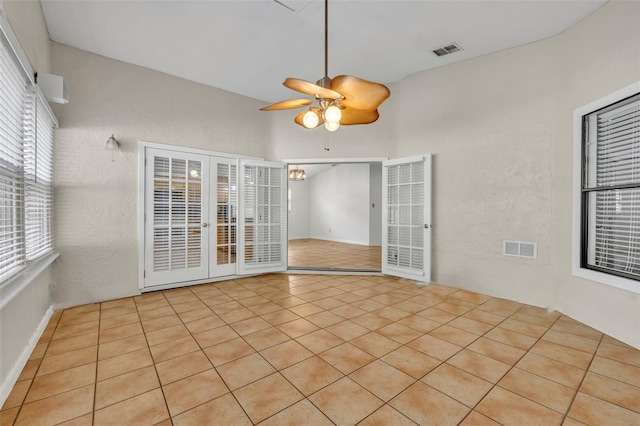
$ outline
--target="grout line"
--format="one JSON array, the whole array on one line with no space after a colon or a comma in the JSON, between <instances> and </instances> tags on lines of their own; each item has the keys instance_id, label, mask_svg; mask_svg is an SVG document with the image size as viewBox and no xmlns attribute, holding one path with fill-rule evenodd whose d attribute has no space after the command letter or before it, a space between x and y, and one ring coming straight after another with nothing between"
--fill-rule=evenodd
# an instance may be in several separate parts
<instances>
[{"instance_id":1,"label":"grout line","mask_svg":"<svg viewBox=\"0 0 640 426\"><path fill-rule=\"evenodd\" d=\"M100 309L98 310L99 314L98 321L98 331L96 353L96 364L94 382L94 391L92 409L92 424L95 424L96 403L97 397L98 372L99 366L100 337L101 326L102 318L102 304L100 304Z\"/></svg>"},{"instance_id":2,"label":"grout line","mask_svg":"<svg viewBox=\"0 0 640 426\"><path fill-rule=\"evenodd\" d=\"M323 300L333 298L343 303L340 307L346 307L355 306L351 304L363 301L376 301L374 299L384 295L388 296L380 309L391 307L398 308L394 305L408 301L414 297L427 294L442 300L434 305L426 307L421 312L427 309L436 309L439 304L446 302L454 303L460 301L467 303L474 304L473 308L459 314L453 314L446 312L450 315L455 317L443 323L437 320L438 326L426 332L407 326L411 329L421 333L421 336L415 338L404 344L391 339L401 345L388 352L390 353L401 348L406 347L412 342L421 338L427 334L434 338L439 338L430 334L430 333L441 328L445 325L449 326L464 332L465 330L449 324L453 321L460 318L472 319L463 316L478 308L492 300L497 300L493 298L479 304L452 297L452 295L461 290L455 290L446 294L434 292L422 291L417 293L408 291L410 287L412 288L415 284L397 285L392 285L386 281L374 280L370 280L366 277L352 280L335 279L323 276L305 277L298 279L288 279L283 280L277 279L278 275L270 274L264 276L266 280L253 277L250 281L235 280L225 284L220 288L213 284L212 288L217 290L221 293L210 298L212 298L224 295L232 299L230 302L223 302L210 306L204 301L210 297L201 298L199 293L194 292L192 288L188 287L181 289L175 289L157 292L163 296L160 300L166 301L171 308L172 314L168 315L176 315L179 319L182 326L186 328L189 334L196 342L200 351L204 354L204 348L195 340L194 333L186 326L187 322L186 323L180 315L190 312L191 310L179 313L175 309L171 301L172 297L167 297L167 293L171 294L175 293L177 298L188 294L193 296L200 302L204 304L207 310L211 312L213 316L220 318L227 327L242 321L249 319L259 318L265 321L264 316L274 312L279 312L283 311L292 313L307 321L308 318L316 314L300 315L290 309L306 304L317 306L323 310L318 313L328 312L333 313L330 309L326 309L314 303ZM480 336L475 333L471 333L477 337L464 346L460 345L463 348L456 352L443 361L439 360L439 364L421 377L417 379L413 376L409 376L413 379L412 383L396 394L394 398L410 387L421 381L429 374L465 349L490 359L502 362L490 356L475 351L468 348L475 342L484 337L492 341L512 347L512 345L502 342L494 340L485 336L490 332L509 320L515 320L527 325L544 328L546 329L540 336L536 338L520 332L507 329L505 330L535 339L535 342L527 350L523 350L524 353L513 363L502 363L511 365L508 370L494 383L491 382L491 387L473 407L472 406L463 419L467 418L493 389L500 387L498 383L515 368L518 363L529 353L534 346L540 342L543 338L563 317L562 315L557 317L548 327L519 320L512 317L528 305L522 305L515 311L510 314L494 325L486 323L482 321L474 320L492 327ZM312 351L312 356L299 361L280 370L272 364L263 356L261 352L278 345L276 344L258 351L244 338L247 336L263 331L262 329L245 335L238 335L243 342L251 347L253 351L259 355L263 360L275 369L275 373L273 373L255 380L237 389L241 389L267 377L277 373L296 389L295 385L285 376L282 373L283 370L306 361L315 357L322 359L319 355L336 347L329 348L324 351L317 354ZM225 314L244 309L251 311L253 315L249 318L227 323L219 314L214 311L215 306L232 302L237 303L239 308L221 313ZM294 338L287 335L288 340L279 344L293 341L301 344L296 340L301 337L306 336L319 330L323 330L339 338L342 342L341 344L349 343L357 338L349 340L345 340L328 330L327 327L347 322L354 323L353 319L364 315L373 314L377 309L373 311L362 310L365 313L353 318L345 318L339 315L341 318L339 322L325 327L320 327L316 330L312 330ZM138 309L138 303L132 297L138 318L138 322L142 328L142 333L145 339L146 347L150 354L158 382L164 398L165 406L171 419L171 415L162 384L156 367L157 365L151 353L146 331L144 330L143 321L140 317L140 312ZM567 408L563 416L564 421L568 418L568 414L575 401L580 388L590 370L599 349L603 345L606 334L602 334L598 342L598 346L595 351L591 354L591 360L583 375L580 383L576 389L572 399ZM307 301L303 299L303 303L287 307L278 304L277 301L294 297L302 296L315 292L320 293L323 297L311 301ZM64 310L57 319L51 335L48 340L46 347L36 369L31 383L25 395L25 399L33 383L45 357L50 348L50 345L58 328L63 315L68 310ZM361 290L365 290L371 285L381 288L381 290L355 301L349 302L344 302L334 297L344 295L360 296L356 294ZM270 303L275 303L282 309L264 314L258 314L251 308ZM324 386L308 396L306 396L300 392L303 396L303 398L272 414L269 418L287 409L301 401L307 400L315 406L309 399L310 396L337 382L333 382ZM213 364L207 357L207 359L214 370L222 380L228 390L246 415L250 419L249 415L226 383ZM344 377L348 377L363 389L375 396L373 393L348 376L366 367L370 362L347 374L340 372L341 376L338 380L342 380ZM98 360L96 360L96 375L94 383L94 396L92 417L95 421L95 407L97 395L97 388ZM263 297L265 301L256 305L246 306L241 301L254 298L256 297ZM407 316L395 321L391 320L391 324L398 324L402 319L418 315L418 316L428 320L435 321L427 317L420 316L419 313L413 313L400 309L408 314ZM97 349L100 350L100 326L102 322L102 305L100 305L98 323L98 344ZM332 289L343 291L343 293L328 296L321 291ZM537 404L556 412L556 410L550 408L545 405L514 392L517 395ZM282 324L274 325L267 321L269 328L274 328L281 331L278 327L291 321L286 322ZM587 353L579 349L553 342L550 342L569 349L576 350ZM23 400L16 415L14 422L18 419L21 410L25 404ZM556 361L564 364L574 366L571 364L550 358L544 355L538 355L544 358ZM376 410L369 414L366 418L372 415L389 403L383 400L384 404ZM385 326L372 330L367 327L366 335L372 333L379 330ZM478 376L471 372L461 369L463 371L488 382L488 380ZM383 359L374 355L374 362L378 360L388 365ZM269 297L264 296L271 293L278 296L277 300ZM556 383L555 380L551 380L550 378L531 373L537 376ZM287 290L299 289L294 295ZM329 417L318 407L319 411L327 418ZM288 293L286 297L281 297L281 293ZM242 357L224 363L223 366ZM447 395L434 387L433 389L445 395ZM162 316L148 320L150 321L164 317ZM182 303L191 303L191 301L177 303L176 306ZM114 340L115 341L120 340L132 337L132 336ZM482 311L491 314L497 315L490 311ZM419 350L419 352L429 357L429 355ZM213 400L209 400L198 406L208 403ZM393 301L396 299L389 299L397 297L401 300ZM403 288L407 290L403 295L402 293ZM254 294L247 296L247 291ZM572 333L567 333L571 335L581 337ZM452 343L447 340L440 339L448 343ZM396 282L396 284L405 284L400 282ZM400 412L400 414L406 417L404 413ZM345 291L342 287L349 288ZM221 342L218 344L223 344L227 342ZM451 398L459 402L456 398ZM430 287L424 287L425 290ZM214 327L212 330L220 327ZM213 399L219 399L221 396ZM186 411L194 409L193 407ZM99 351L96 355L98 358ZM71 336L71 338L79 336ZM162 330L164 327L157 330ZM174 359L175 357L168 359ZM567 385L562 386L569 387ZM581 369L580 367L575 367Z\"/></svg>"},{"instance_id":3,"label":"grout line","mask_svg":"<svg viewBox=\"0 0 640 426\"><path fill-rule=\"evenodd\" d=\"M568 417L568 414L572 407L586 377L594 361L598 350L602 344L605 334L604 336L604 332L601 337L597 347L593 354L590 362L580 382L577 387L572 399L563 418L563 424Z\"/></svg>"},{"instance_id":4,"label":"grout line","mask_svg":"<svg viewBox=\"0 0 640 426\"><path fill-rule=\"evenodd\" d=\"M160 391L161 391L169 419L170 421L172 418L171 414L165 394L163 386L158 373L156 363L154 359L151 351L151 347L147 338L147 334L144 329L142 325L142 321L140 318L140 325L143 331L143 335L147 345L147 349L151 358L152 363L158 382ZM163 291L162 293L165 299L169 304L173 311L173 307L169 301ZM134 299L134 303L136 306L136 311L139 317L138 307Z\"/></svg>"}]
</instances>

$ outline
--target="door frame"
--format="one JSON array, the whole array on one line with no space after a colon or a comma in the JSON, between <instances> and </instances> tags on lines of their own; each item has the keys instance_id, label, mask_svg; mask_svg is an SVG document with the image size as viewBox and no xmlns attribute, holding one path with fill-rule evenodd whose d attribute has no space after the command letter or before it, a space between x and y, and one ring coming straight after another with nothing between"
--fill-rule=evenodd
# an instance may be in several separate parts
<instances>
[{"instance_id":1,"label":"door frame","mask_svg":"<svg viewBox=\"0 0 640 426\"><path fill-rule=\"evenodd\" d=\"M137 214L138 232L137 240L138 250L138 288L141 292L148 291L153 291L184 286L186 283L175 283L164 285L155 286L152 288L144 288L145 274L145 188L145 166L146 152L147 148L159 149L190 154L195 154L233 159L264 160L260 157L248 156L207 150L145 141L138 141L138 210ZM188 284L196 284L217 281L209 278L203 280L189 281ZM222 277L222 279L228 279L228 277Z\"/></svg>"},{"instance_id":2,"label":"door frame","mask_svg":"<svg viewBox=\"0 0 640 426\"><path fill-rule=\"evenodd\" d=\"M288 171L289 165L304 165L327 164L378 164L382 165L384 161L388 161L388 157L367 157L345 158L342 157L338 158L310 158L286 159L280 160L285 163ZM336 270L320 270L312 268L306 269L294 269L294 270L287 268L287 272L294 273L300 273L311 274L315 273L328 274L341 274L345 272L358 275L361 274L372 274L381 273L383 268L378 272L369 272L345 270L344 271ZM288 240L288 228L289 226L287 222L287 242ZM287 180L287 191L289 186L288 179ZM287 250L287 257L288 255L288 248Z\"/></svg>"}]
</instances>

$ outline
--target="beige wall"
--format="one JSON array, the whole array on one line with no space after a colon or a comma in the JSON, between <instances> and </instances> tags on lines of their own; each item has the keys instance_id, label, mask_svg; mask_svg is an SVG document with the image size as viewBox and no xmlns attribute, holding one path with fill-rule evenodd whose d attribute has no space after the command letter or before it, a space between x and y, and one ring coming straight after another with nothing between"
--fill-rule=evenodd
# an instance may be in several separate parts
<instances>
[{"instance_id":1,"label":"beige wall","mask_svg":"<svg viewBox=\"0 0 640 426\"><path fill-rule=\"evenodd\" d=\"M51 44L40 1L13 1L3 0L0 5L7 15L8 20L29 60L33 68L34 72L43 72L48 73L50 68Z\"/></svg>"},{"instance_id":2,"label":"beige wall","mask_svg":"<svg viewBox=\"0 0 640 426\"><path fill-rule=\"evenodd\" d=\"M413 75L391 86L392 97L381 106L381 119L373 125L345 127L332 135L320 129L310 132L292 124L292 112L259 113L260 102L123 63L45 41L46 28L38 2L4 2L4 8L35 69L44 70L52 57L51 72L66 77L72 102L54 108L62 126L56 133L55 160L56 186L56 244L62 255L54 269L54 297L59 305L68 306L132 294L137 290L137 140L143 140L280 159L287 158L403 156L430 152L434 154L434 276L437 281L558 310L636 346L640 346L640 299L638 295L571 276L571 195L572 110L640 79L640 31L637 26L640 6L637 2L612 2L558 37L450 66ZM500 254L503 238L538 242L538 260L506 258ZM113 132L124 147L113 155L104 150L104 142Z\"/></svg>"},{"instance_id":3,"label":"beige wall","mask_svg":"<svg viewBox=\"0 0 640 426\"><path fill-rule=\"evenodd\" d=\"M573 277L571 271L573 110L640 79L640 4L636 2L612 2L564 33L551 39L414 75L393 86L398 107L397 138L399 157L428 152L434 153L433 191L433 276L435 281L558 310L640 348L640 298L637 294ZM502 256L502 239L538 242L539 255L535 261Z\"/></svg>"},{"instance_id":4,"label":"beige wall","mask_svg":"<svg viewBox=\"0 0 640 426\"><path fill-rule=\"evenodd\" d=\"M138 140L264 157L269 125L268 116L258 110L264 103L221 90L184 80L158 72L106 58L53 42L52 57L52 73L64 76L69 88L70 102L65 105L55 105L54 110L60 122L60 127L55 134L54 173L55 179L55 244L61 255L54 268L56 284L53 294L56 308L131 295L138 291L137 273L138 263L137 226L138 192ZM112 133L121 143L121 149L115 152L105 150L105 142Z\"/></svg>"}]
</instances>

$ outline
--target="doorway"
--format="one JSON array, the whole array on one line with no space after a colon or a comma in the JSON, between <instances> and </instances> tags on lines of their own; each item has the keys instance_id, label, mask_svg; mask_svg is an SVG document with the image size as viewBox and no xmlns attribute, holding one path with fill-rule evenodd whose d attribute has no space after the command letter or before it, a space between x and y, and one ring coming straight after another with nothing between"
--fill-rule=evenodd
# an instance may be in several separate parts
<instances>
[{"instance_id":1,"label":"doorway","mask_svg":"<svg viewBox=\"0 0 640 426\"><path fill-rule=\"evenodd\" d=\"M334 159L320 163L316 160L287 160L289 173L288 192L288 265L291 270L312 270L375 272L381 272L382 245L382 159L370 159L359 161Z\"/></svg>"}]
</instances>

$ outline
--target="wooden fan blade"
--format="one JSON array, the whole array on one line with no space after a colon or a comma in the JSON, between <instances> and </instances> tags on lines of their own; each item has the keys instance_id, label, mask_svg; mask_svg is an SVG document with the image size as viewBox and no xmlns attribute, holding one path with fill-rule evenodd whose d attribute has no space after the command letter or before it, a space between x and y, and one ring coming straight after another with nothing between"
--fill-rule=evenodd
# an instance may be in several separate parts
<instances>
[{"instance_id":1,"label":"wooden fan blade","mask_svg":"<svg viewBox=\"0 0 640 426\"><path fill-rule=\"evenodd\" d=\"M301 107L309 105L313 103L313 101L308 99L289 99L291 100L286 100L275 103L266 107L261 108L260 110L264 111L283 110L292 109Z\"/></svg>"},{"instance_id":2,"label":"wooden fan blade","mask_svg":"<svg viewBox=\"0 0 640 426\"><path fill-rule=\"evenodd\" d=\"M337 99L341 97L341 94L333 90L325 88L301 79L291 78L286 78L282 85L296 91L321 98Z\"/></svg>"},{"instance_id":3,"label":"wooden fan blade","mask_svg":"<svg viewBox=\"0 0 640 426\"><path fill-rule=\"evenodd\" d=\"M342 112L342 116L340 122L341 125L346 125L369 124L375 122L379 117L379 112L375 109L372 111L366 111L349 108L345 108Z\"/></svg>"},{"instance_id":4,"label":"wooden fan blade","mask_svg":"<svg viewBox=\"0 0 640 426\"><path fill-rule=\"evenodd\" d=\"M295 119L294 117L294 122L299 125L306 129L307 128L303 123L303 119L304 115L307 111L306 110L296 115ZM319 119L318 125L315 127L317 127L324 124L324 119L322 118L322 114L320 113L319 108L310 108L313 110L317 113L318 113Z\"/></svg>"},{"instance_id":5,"label":"wooden fan blade","mask_svg":"<svg viewBox=\"0 0 640 426\"><path fill-rule=\"evenodd\" d=\"M390 96L390 92L388 88L382 84L369 81L354 76L346 75L341 75L334 78L331 82L331 88L345 97L340 103L348 108L352 108L363 111L372 111L377 109L380 104Z\"/></svg>"}]
</instances>

